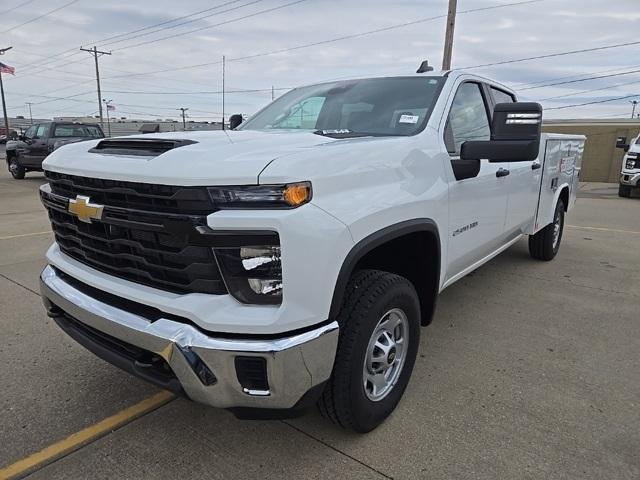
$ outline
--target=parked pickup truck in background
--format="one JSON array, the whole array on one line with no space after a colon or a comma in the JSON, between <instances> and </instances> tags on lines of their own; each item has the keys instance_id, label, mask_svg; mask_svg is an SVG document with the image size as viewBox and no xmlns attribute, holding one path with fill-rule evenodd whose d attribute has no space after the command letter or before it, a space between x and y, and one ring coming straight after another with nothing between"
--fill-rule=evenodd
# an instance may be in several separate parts
<instances>
[{"instance_id":1,"label":"parked pickup truck in background","mask_svg":"<svg viewBox=\"0 0 640 480\"><path fill-rule=\"evenodd\" d=\"M104 134L99 125L67 122L50 122L33 125L15 140L8 140L6 147L6 160L8 169L14 179L23 179L27 171L42 171L42 163L46 156L57 148L65 144L91 139L104 138Z\"/></svg>"},{"instance_id":2,"label":"parked pickup truck in background","mask_svg":"<svg viewBox=\"0 0 640 480\"><path fill-rule=\"evenodd\" d=\"M242 418L291 416L317 403L322 414L345 428L366 433L380 424L396 407L408 383L420 343L421 327L431 323L438 293L527 235L532 258L553 260L561 244L565 214L574 204L584 144L583 136L541 134L542 109L538 103L517 103L513 91L491 80L457 71L434 74L338 81L299 88L285 94L233 131L179 132L92 141L68 145L52 153L43 164L48 183L40 189L55 235L41 279L42 297L48 313L66 333L99 356L133 374L199 402L230 410Z\"/></svg>"},{"instance_id":3,"label":"parked pickup truck in background","mask_svg":"<svg viewBox=\"0 0 640 480\"><path fill-rule=\"evenodd\" d=\"M620 197L630 197L633 190L640 188L640 136L633 138L629 144L626 137L618 137L615 147L624 149L625 153L622 162L622 169L620 177L619 194Z\"/></svg>"}]
</instances>

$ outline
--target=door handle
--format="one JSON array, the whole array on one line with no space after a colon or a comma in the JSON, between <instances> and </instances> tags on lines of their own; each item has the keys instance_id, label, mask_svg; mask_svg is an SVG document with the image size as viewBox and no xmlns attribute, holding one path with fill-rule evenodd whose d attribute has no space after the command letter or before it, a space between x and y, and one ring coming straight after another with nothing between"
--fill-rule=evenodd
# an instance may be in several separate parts
<instances>
[{"instance_id":1,"label":"door handle","mask_svg":"<svg viewBox=\"0 0 640 480\"><path fill-rule=\"evenodd\" d=\"M507 169L501 168L500 167L496 173L496 177L504 177L509 175L510 173L511 172Z\"/></svg>"},{"instance_id":2,"label":"door handle","mask_svg":"<svg viewBox=\"0 0 640 480\"><path fill-rule=\"evenodd\" d=\"M537 162L534 162L531 167L532 170L536 170L541 168L541 163Z\"/></svg>"}]
</instances>

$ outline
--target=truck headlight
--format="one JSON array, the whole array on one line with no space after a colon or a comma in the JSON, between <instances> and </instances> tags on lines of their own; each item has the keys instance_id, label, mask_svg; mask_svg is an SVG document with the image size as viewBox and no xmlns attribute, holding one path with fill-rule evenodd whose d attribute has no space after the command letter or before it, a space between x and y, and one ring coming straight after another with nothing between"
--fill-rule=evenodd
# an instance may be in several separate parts
<instances>
[{"instance_id":1,"label":"truck headlight","mask_svg":"<svg viewBox=\"0 0 640 480\"><path fill-rule=\"evenodd\" d=\"M236 248L213 248L229 293L242 303L253 304L279 304L282 300L283 283L282 279L281 250L280 245L266 245L262 246L247 246Z\"/></svg>"},{"instance_id":2,"label":"truck headlight","mask_svg":"<svg viewBox=\"0 0 640 480\"><path fill-rule=\"evenodd\" d=\"M221 209L252 209L295 208L311 201L312 191L310 182L299 182L290 184L278 185L258 185L236 186L212 187L208 188L209 194L216 206Z\"/></svg>"},{"instance_id":3,"label":"truck headlight","mask_svg":"<svg viewBox=\"0 0 640 480\"><path fill-rule=\"evenodd\" d=\"M626 163L626 169L632 169L636 168L637 160L637 158L627 158Z\"/></svg>"}]
</instances>

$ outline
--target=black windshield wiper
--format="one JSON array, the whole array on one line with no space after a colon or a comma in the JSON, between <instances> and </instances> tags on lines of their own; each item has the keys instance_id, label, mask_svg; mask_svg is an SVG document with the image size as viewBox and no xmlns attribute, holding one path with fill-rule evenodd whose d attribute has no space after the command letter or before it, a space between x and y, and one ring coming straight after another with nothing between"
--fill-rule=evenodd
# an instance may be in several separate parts
<instances>
[{"instance_id":1,"label":"black windshield wiper","mask_svg":"<svg viewBox=\"0 0 640 480\"><path fill-rule=\"evenodd\" d=\"M338 139L345 138L354 138L358 137L373 136L369 133L355 132L348 129L330 129L328 130L317 130L313 132L314 134Z\"/></svg>"}]
</instances>

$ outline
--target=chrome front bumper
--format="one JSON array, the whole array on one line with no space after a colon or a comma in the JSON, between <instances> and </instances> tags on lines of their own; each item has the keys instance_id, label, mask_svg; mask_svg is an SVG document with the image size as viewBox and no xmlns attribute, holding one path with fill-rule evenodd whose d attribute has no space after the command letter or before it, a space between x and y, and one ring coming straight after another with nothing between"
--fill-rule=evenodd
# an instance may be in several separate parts
<instances>
[{"instance_id":1,"label":"chrome front bumper","mask_svg":"<svg viewBox=\"0 0 640 480\"><path fill-rule=\"evenodd\" d=\"M159 356L167 362L175 378L188 397L195 401L220 408L293 409L305 394L328 379L332 371L338 340L338 322L332 322L315 329L277 339L247 339L215 338L189 324L163 318L152 321L144 317L102 301L68 283L53 267L47 266L41 274L41 290L43 301L49 311L88 327L90 331L107 336ZM242 387L237 375L235 358L239 356L260 357L266 359L268 390L256 391ZM214 381L202 382L201 361L215 377Z\"/></svg>"},{"instance_id":2,"label":"chrome front bumper","mask_svg":"<svg viewBox=\"0 0 640 480\"><path fill-rule=\"evenodd\" d=\"M632 186L640 186L640 172L630 173L625 173L623 172L620 177L620 183L621 185Z\"/></svg>"}]
</instances>

